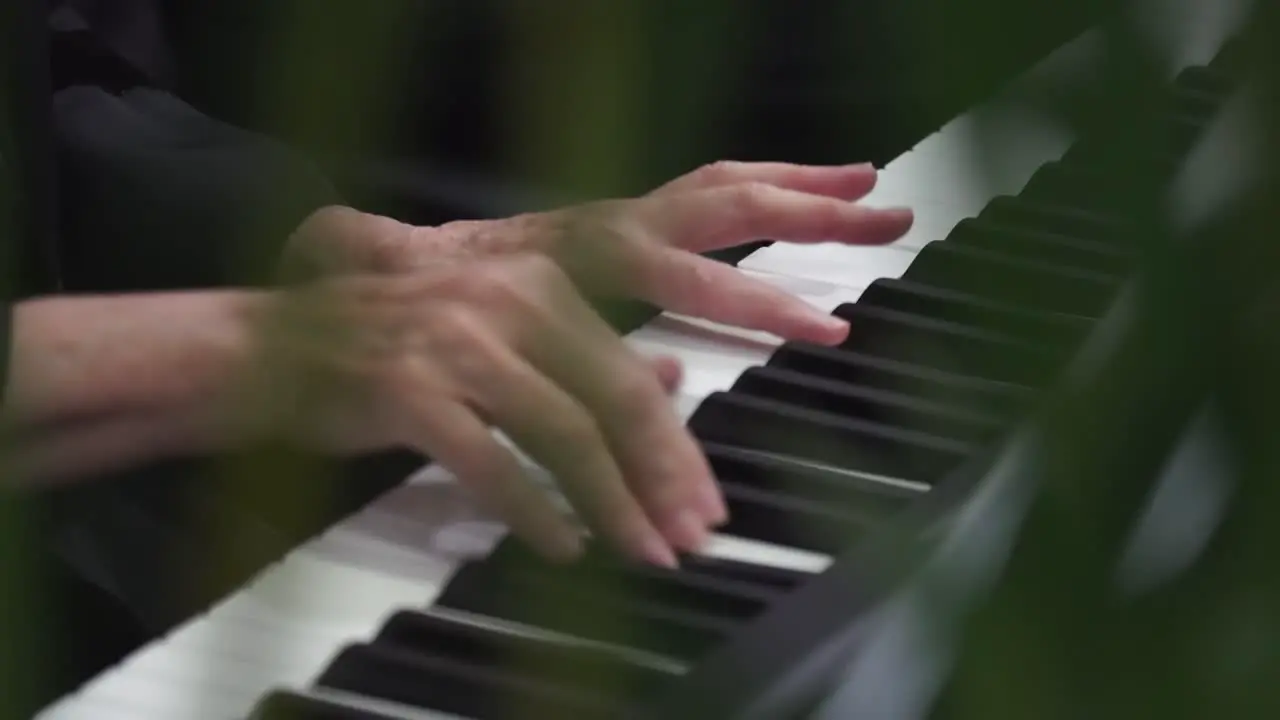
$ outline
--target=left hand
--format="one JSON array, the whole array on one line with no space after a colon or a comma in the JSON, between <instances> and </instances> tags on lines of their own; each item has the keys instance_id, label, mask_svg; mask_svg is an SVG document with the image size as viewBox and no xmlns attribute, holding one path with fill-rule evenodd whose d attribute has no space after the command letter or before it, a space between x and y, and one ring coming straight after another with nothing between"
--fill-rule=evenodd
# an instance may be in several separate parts
<instances>
[{"instance_id":1,"label":"left hand","mask_svg":"<svg viewBox=\"0 0 1280 720\"><path fill-rule=\"evenodd\" d=\"M451 262L462 262L511 253L542 253L554 259L586 295L600 297L627 297L648 302L668 311L769 333L785 338L835 345L847 336L847 324L765 282L745 275L732 267L698 255L764 238L794 242L838 242L873 245L893 242L910 228L913 216L908 209L872 209L855 204L875 186L876 172L870 165L828 167L785 164L720 162L700 168L638 198L601 201L564 209L496 220L455 222L436 227L415 227L345 208L327 208L314 214L294 235L285 259L323 273L364 272L400 272Z\"/></svg>"}]
</instances>

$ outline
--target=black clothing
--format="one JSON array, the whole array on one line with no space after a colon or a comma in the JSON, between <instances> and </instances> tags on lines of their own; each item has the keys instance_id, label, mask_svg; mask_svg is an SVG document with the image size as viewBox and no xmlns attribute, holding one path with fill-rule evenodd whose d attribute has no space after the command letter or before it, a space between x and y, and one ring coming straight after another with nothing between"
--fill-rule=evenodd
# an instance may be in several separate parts
<instances>
[{"instance_id":1,"label":"black clothing","mask_svg":"<svg viewBox=\"0 0 1280 720\"><path fill-rule=\"evenodd\" d=\"M340 199L326 178L307 158L282 144L206 117L166 90L172 68L158 0L6 0L0 3L0 385L6 384L13 303L24 298L61 292L116 291L201 287L266 281L288 233L311 211ZM38 494L0 493L0 646L0 718L25 717L182 618L166 584L180 560L172 552L191 528L188 488L202 478L194 463L167 464Z\"/></svg>"}]
</instances>

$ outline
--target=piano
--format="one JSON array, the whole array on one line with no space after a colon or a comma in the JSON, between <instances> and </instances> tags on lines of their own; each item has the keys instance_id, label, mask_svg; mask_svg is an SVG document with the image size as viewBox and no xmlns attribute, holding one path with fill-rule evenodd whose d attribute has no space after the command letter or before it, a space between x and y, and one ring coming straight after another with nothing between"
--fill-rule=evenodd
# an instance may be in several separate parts
<instances>
[{"instance_id":1,"label":"piano","mask_svg":"<svg viewBox=\"0 0 1280 720\"><path fill-rule=\"evenodd\" d=\"M985 577L974 548L998 545L1012 530L991 518L991 504L1020 501L1009 467L1039 400L1084 360L1125 300L1141 251L1126 238L1127 218L1097 170L1125 146L1099 126L1068 127L1044 110L1045 97L1067 98L1099 68L1103 38L1095 28L1059 49L987 102L956 118L885 166L868 203L912 206L918 219L908 235L888 247L768 245L741 260L739 267L851 321L854 329L844 346L824 349L665 314L627 336L637 349L679 356L687 373L675 402L709 455L733 515L702 553L684 557L678 571L636 567L593 547L583 562L563 568L543 564L470 503L445 471L432 465L264 569L246 585L45 710L40 720L257 718L392 720L396 718L799 717L924 717L942 685L940 665L919 648L909 577L873 591L866 584L882 576L875 553L901 548L904 529L934 538L932 565L955 563ZM1158 18L1149 35L1167 82L1159 98L1160 163L1170 184L1237 89L1242 49L1237 35L1249 2L1151 0L1142 7Z\"/></svg>"}]
</instances>

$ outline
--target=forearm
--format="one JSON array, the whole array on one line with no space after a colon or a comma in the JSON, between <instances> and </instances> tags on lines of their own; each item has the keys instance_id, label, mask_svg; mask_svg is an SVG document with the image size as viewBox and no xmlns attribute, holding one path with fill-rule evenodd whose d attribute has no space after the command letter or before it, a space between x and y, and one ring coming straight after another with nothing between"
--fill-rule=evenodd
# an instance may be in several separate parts
<instances>
[{"instance_id":1,"label":"forearm","mask_svg":"<svg viewBox=\"0 0 1280 720\"><path fill-rule=\"evenodd\" d=\"M254 311L263 301L264 293L228 291L37 299L19 304L14 311L10 370L3 409L10 467L23 482L38 483L62 480L93 471L126 465L160 456L211 451L236 440L221 411L249 359Z\"/></svg>"},{"instance_id":2,"label":"forearm","mask_svg":"<svg viewBox=\"0 0 1280 720\"><path fill-rule=\"evenodd\" d=\"M21 485L44 487L72 482L164 458L183 456L197 450L211 436L197 432L184 422L186 417L175 417L163 412L150 410L105 415L13 433L5 460L7 474Z\"/></svg>"}]
</instances>

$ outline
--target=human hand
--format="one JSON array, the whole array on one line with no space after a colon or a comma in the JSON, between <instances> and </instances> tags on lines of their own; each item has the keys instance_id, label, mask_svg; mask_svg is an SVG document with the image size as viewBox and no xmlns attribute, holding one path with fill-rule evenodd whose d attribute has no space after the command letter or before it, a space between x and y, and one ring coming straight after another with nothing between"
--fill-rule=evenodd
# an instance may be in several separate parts
<instances>
[{"instance_id":1,"label":"human hand","mask_svg":"<svg viewBox=\"0 0 1280 720\"><path fill-rule=\"evenodd\" d=\"M871 166L821 167L773 163L722 163L710 165L677 179L640 198L604 201L550 212L528 214L500 220L456 222L437 227L415 227L337 207L318 213L296 233L290 249L291 258L326 272L359 271L393 272L533 251L551 257L588 296L627 297L646 301L670 311L768 332L782 337L835 345L847 336L847 324L760 280L746 276L734 268L698 254L764 238L796 242L841 242L853 244L884 244L899 238L911 225L912 213L905 209L871 209L854 203L873 189L877 175Z\"/></svg>"},{"instance_id":2,"label":"human hand","mask_svg":"<svg viewBox=\"0 0 1280 720\"><path fill-rule=\"evenodd\" d=\"M292 407L298 416L275 421L306 428L308 441L345 451L400 445L417 448L451 471L518 534L551 558L570 558L579 550L579 534L525 474L517 458L492 436L490 423L555 476L571 503L593 531L633 557L664 565L674 564L673 547L693 551L704 541L709 526L723 522L727 513L706 461L678 417L665 391L678 381L678 367L668 360L645 362L595 314L559 266L542 255L524 254L437 267L414 273L341 276L279 293L271 331L260 334L267 340L264 366L280 370L263 376L274 407ZM299 377L312 381L301 398L280 397L286 382Z\"/></svg>"}]
</instances>

